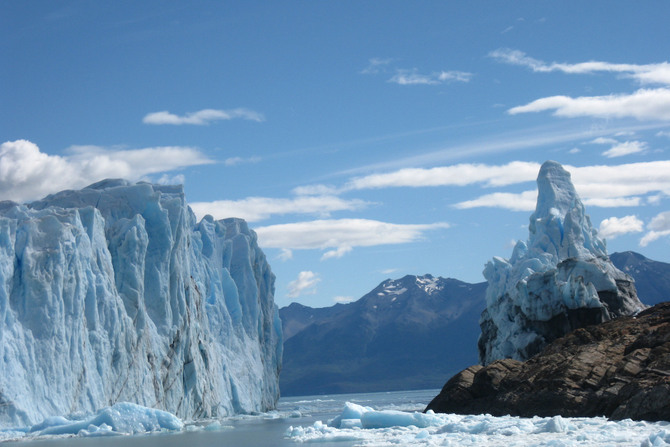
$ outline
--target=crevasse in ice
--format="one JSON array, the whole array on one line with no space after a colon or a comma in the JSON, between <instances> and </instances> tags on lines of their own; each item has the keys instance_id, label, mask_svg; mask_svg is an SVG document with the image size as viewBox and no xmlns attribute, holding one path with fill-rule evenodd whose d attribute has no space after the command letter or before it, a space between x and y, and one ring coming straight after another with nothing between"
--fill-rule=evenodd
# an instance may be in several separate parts
<instances>
[{"instance_id":1,"label":"crevasse in ice","mask_svg":"<svg viewBox=\"0 0 670 447\"><path fill-rule=\"evenodd\" d=\"M0 201L0 426L29 426L47 417L90 412L124 401L169 411L185 419L267 410L275 406L279 394L278 379L282 354L281 326L274 300L274 277L252 231L240 219L213 220L209 215L198 222L186 203L182 187L105 180L78 191L65 191L26 205Z\"/></svg>"},{"instance_id":2,"label":"crevasse in ice","mask_svg":"<svg viewBox=\"0 0 670 447\"><path fill-rule=\"evenodd\" d=\"M517 243L509 260L497 257L488 262L483 273L488 282L486 297L487 307L480 320L482 331L479 341L480 360L484 365L501 358L524 360L538 352L549 342L576 328L605 321L617 316L632 314L646 307L638 300L632 278L619 270L609 260L604 241L599 238L572 183L570 174L557 162L549 161L543 164L537 177L538 195L536 210L530 217L528 241Z\"/></svg>"}]
</instances>

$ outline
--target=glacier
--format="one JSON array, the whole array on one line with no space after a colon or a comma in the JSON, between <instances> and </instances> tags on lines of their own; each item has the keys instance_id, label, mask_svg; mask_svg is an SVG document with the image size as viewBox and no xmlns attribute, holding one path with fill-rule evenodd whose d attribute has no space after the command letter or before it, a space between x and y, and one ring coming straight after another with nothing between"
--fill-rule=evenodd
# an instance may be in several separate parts
<instances>
[{"instance_id":1,"label":"glacier","mask_svg":"<svg viewBox=\"0 0 670 447\"><path fill-rule=\"evenodd\" d=\"M183 187L117 180L104 180L78 191L64 191L28 204L0 201L0 427L29 426L54 416L90 414L124 401L169 412L185 420L271 410L279 397L278 377L281 366L283 343L278 310L274 302L274 277L254 233L243 220L233 218L216 221L209 215L198 222L185 200Z\"/></svg>"},{"instance_id":2,"label":"glacier","mask_svg":"<svg viewBox=\"0 0 670 447\"><path fill-rule=\"evenodd\" d=\"M485 365L501 358L525 360L540 351L546 344L576 328L605 321L618 316L633 314L645 308L636 295L633 278L619 270L609 260L605 242L599 238L572 183L570 174L558 162L548 161L542 165L537 178L538 194L536 209L530 218L528 242L518 241L514 248L510 259L495 257L487 263L483 273L488 283L486 294L486 307L480 319L481 333L478 344L480 361Z\"/></svg>"}]
</instances>

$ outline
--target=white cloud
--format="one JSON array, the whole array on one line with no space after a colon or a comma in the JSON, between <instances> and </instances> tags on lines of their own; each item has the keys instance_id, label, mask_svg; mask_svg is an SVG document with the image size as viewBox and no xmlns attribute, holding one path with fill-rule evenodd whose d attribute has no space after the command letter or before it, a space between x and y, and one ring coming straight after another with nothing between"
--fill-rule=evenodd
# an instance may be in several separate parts
<instances>
[{"instance_id":1,"label":"white cloud","mask_svg":"<svg viewBox=\"0 0 670 447\"><path fill-rule=\"evenodd\" d=\"M598 231L600 236L607 239L613 239L619 236L630 233L642 232L644 224L636 215L629 215L621 218L613 217L605 219L601 222Z\"/></svg>"},{"instance_id":2,"label":"white cloud","mask_svg":"<svg viewBox=\"0 0 670 447\"><path fill-rule=\"evenodd\" d=\"M670 88L658 88L656 89L640 89L631 94L624 94L574 98L566 96L556 96L541 98L524 105L511 108L507 113L514 114L554 110L554 115L561 117L583 117L587 116L601 118L634 118L640 120L670 120Z\"/></svg>"},{"instance_id":3,"label":"white cloud","mask_svg":"<svg viewBox=\"0 0 670 447\"><path fill-rule=\"evenodd\" d=\"M224 163L225 166L236 166L242 164L257 163L261 161L261 157L251 157L247 158L239 157L230 157L225 160Z\"/></svg>"},{"instance_id":4,"label":"white cloud","mask_svg":"<svg viewBox=\"0 0 670 447\"><path fill-rule=\"evenodd\" d=\"M214 163L196 148L182 147L161 147L126 150L111 150L95 146L76 146L71 148L67 156L51 155L41 152L38 146L28 140L17 140L0 144L0 199L6 200L23 201L33 200L66 189L79 189L106 178L124 178L130 180L138 180L147 175L167 172L189 166Z\"/></svg>"},{"instance_id":5,"label":"white cloud","mask_svg":"<svg viewBox=\"0 0 670 447\"><path fill-rule=\"evenodd\" d=\"M670 64L666 62L661 63L640 65L634 64L625 64L611 63L599 61L592 61L573 64L561 63L548 63L528 56L522 51L502 48L491 52L489 56L501 62L516 65L524 66L531 69L536 72L552 72L559 71L568 74L590 74L598 72L604 72L619 73L624 76L632 78L643 84L663 84L670 85Z\"/></svg>"},{"instance_id":6,"label":"white cloud","mask_svg":"<svg viewBox=\"0 0 670 447\"><path fill-rule=\"evenodd\" d=\"M574 147L567 152L571 154L576 154L581 152L581 148L580 150L578 147Z\"/></svg>"},{"instance_id":7,"label":"white cloud","mask_svg":"<svg viewBox=\"0 0 670 447\"><path fill-rule=\"evenodd\" d=\"M168 111L160 111L147 114L143 119L143 123L155 125L182 125L186 124L191 125L206 125L215 121L230 120L238 118L260 122L265 120L263 115L255 111L243 108L237 108L228 110L209 109L205 109L195 112L188 113L183 116L173 114Z\"/></svg>"},{"instance_id":8,"label":"white cloud","mask_svg":"<svg viewBox=\"0 0 670 447\"><path fill-rule=\"evenodd\" d=\"M296 298L302 295L312 295L316 294L316 286L321 280L318 274L311 271L301 271L296 280L292 281L288 284L288 298Z\"/></svg>"},{"instance_id":9,"label":"white cloud","mask_svg":"<svg viewBox=\"0 0 670 447\"><path fill-rule=\"evenodd\" d=\"M487 186L501 186L535 180L540 167L539 163L515 161L508 164L499 166L479 164L460 164L426 169L422 168L407 168L388 173L370 175L353 179L347 183L344 190L354 190L393 187L459 186L463 186L481 182Z\"/></svg>"},{"instance_id":10,"label":"white cloud","mask_svg":"<svg viewBox=\"0 0 670 447\"><path fill-rule=\"evenodd\" d=\"M670 120L670 89L665 87L640 89L631 94L624 94L584 97L553 96L538 99L527 104L509 109L509 114L515 114L553 110L555 116L568 117L578 117L587 116L603 118L635 118L639 120ZM521 51L508 49L499 49L488 54L500 62L527 67L536 72L553 72L558 71L568 74L590 74L600 72L616 73L635 80L640 84L659 84L670 87L670 64L666 62L661 63L640 65L632 64L620 64L597 61L592 61L573 64L559 63L548 63L528 56Z\"/></svg>"},{"instance_id":11,"label":"white cloud","mask_svg":"<svg viewBox=\"0 0 670 447\"><path fill-rule=\"evenodd\" d=\"M267 226L255 228L261 248L311 249L330 250L323 256L327 259L345 254L355 247L367 247L381 245L410 243L423 239L425 231L450 228L448 223L421 224L395 224L372 220L362 219L340 219L338 220L320 220Z\"/></svg>"},{"instance_id":12,"label":"white cloud","mask_svg":"<svg viewBox=\"0 0 670 447\"><path fill-rule=\"evenodd\" d=\"M652 219L647 226L649 232L641 239L640 244L643 247L656 240L662 237L670 235L670 211L659 213L659 214Z\"/></svg>"},{"instance_id":13,"label":"white cloud","mask_svg":"<svg viewBox=\"0 0 670 447\"><path fill-rule=\"evenodd\" d=\"M585 206L591 207L612 208L623 207L633 207L640 206L641 202L642 202L640 197L617 197L613 198L586 198L582 200Z\"/></svg>"},{"instance_id":14,"label":"white cloud","mask_svg":"<svg viewBox=\"0 0 670 447\"><path fill-rule=\"evenodd\" d=\"M283 249L282 247L281 252L278 256L278 259L285 261L289 260L293 258L293 254L292 250L284 248Z\"/></svg>"},{"instance_id":15,"label":"white cloud","mask_svg":"<svg viewBox=\"0 0 670 447\"><path fill-rule=\"evenodd\" d=\"M239 200L224 200L209 202L195 202L190 205L195 214L199 217L209 214L218 219L233 217L243 218L249 222L257 222L268 218L274 215L297 214L315 214L321 217L327 217L333 211L348 211L357 210L365 207L370 204L362 200L354 199L348 200L333 196L299 196L294 198L280 198L250 197Z\"/></svg>"},{"instance_id":16,"label":"white cloud","mask_svg":"<svg viewBox=\"0 0 670 447\"><path fill-rule=\"evenodd\" d=\"M348 246L341 246L333 250L330 250L324 253L321 258L322 261L325 260L333 258L340 258L344 256L346 254L352 251L352 247Z\"/></svg>"},{"instance_id":17,"label":"white cloud","mask_svg":"<svg viewBox=\"0 0 670 447\"><path fill-rule=\"evenodd\" d=\"M458 82L469 82L473 75L472 73L457 71L447 71L435 72L428 74L421 74L415 69L411 70L403 69L398 69L395 75L389 79L389 82L396 83L400 85L435 85L443 83Z\"/></svg>"},{"instance_id":18,"label":"white cloud","mask_svg":"<svg viewBox=\"0 0 670 447\"><path fill-rule=\"evenodd\" d=\"M337 296L333 298L333 300L335 303L346 304L354 301L354 298L350 296Z\"/></svg>"},{"instance_id":19,"label":"white cloud","mask_svg":"<svg viewBox=\"0 0 670 447\"><path fill-rule=\"evenodd\" d=\"M185 176L182 174L172 175L164 174L155 182L162 185L183 185L185 182Z\"/></svg>"},{"instance_id":20,"label":"white cloud","mask_svg":"<svg viewBox=\"0 0 670 447\"><path fill-rule=\"evenodd\" d=\"M617 144L620 142L617 140L612 138L602 137L598 137L591 141L590 143L595 144Z\"/></svg>"},{"instance_id":21,"label":"white cloud","mask_svg":"<svg viewBox=\"0 0 670 447\"><path fill-rule=\"evenodd\" d=\"M659 193L664 196L670 195L670 160L624 164L611 166L591 166L581 167L563 166L570 172L574 184L584 203L589 206L607 207L640 206L643 202L643 196L650 195L647 200L657 200ZM379 174L353 179L345 189L354 189L408 186L463 186L481 182L486 187L504 186L535 181L539 168L539 164L520 162L512 162L505 165L457 165L428 169L405 169L386 174ZM526 191L521 193L496 192L455 204L455 208L464 209L480 207L494 207L520 211L534 210L537 191Z\"/></svg>"},{"instance_id":22,"label":"white cloud","mask_svg":"<svg viewBox=\"0 0 670 447\"><path fill-rule=\"evenodd\" d=\"M648 147L647 143L639 141L625 141L627 142L618 143L602 153L605 157L611 158L623 156L641 152L645 151Z\"/></svg>"},{"instance_id":23,"label":"white cloud","mask_svg":"<svg viewBox=\"0 0 670 447\"><path fill-rule=\"evenodd\" d=\"M531 211L535 209L537 200L537 190L523 192L518 194L514 193L510 193L500 192L484 195L476 199L461 202L454 205L457 209L468 209L482 207L502 208L514 211Z\"/></svg>"},{"instance_id":24,"label":"white cloud","mask_svg":"<svg viewBox=\"0 0 670 447\"><path fill-rule=\"evenodd\" d=\"M392 58L371 58L368 62L368 66L360 72L363 74L376 74L380 72L385 71L385 67L389 65L393 60Z\"/></svg>"}]
</instances>

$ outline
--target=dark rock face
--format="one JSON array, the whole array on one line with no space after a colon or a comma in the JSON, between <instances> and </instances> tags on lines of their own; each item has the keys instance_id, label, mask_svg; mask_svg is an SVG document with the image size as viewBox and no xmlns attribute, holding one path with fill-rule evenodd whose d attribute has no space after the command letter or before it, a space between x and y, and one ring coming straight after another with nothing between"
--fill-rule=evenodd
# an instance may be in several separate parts
<instances>
[{"instance_id":1,"label":"dark rock face","mask_svg":"<svg viewBox=\"0 0 670 447\"><path fill-rule=\"evenodd\" d=\"M484 367L477 365L466 369L450 379L427 408L442 413L509 415L528 417L560 415L570 417L586 417L605 416L613 419L660 420L670 421L670 303L662 303L646 310L634 317L622 317L597 325L578 329L548 345L541 353L524 362L511 359L498 360Z\"/></svg>"}]
</instances>

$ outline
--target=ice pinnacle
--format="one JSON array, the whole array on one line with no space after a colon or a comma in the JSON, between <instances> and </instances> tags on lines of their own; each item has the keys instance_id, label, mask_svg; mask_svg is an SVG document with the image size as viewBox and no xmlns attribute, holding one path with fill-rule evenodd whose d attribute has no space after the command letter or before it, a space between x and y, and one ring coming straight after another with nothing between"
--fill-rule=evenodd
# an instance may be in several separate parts
<instances>
[{"instance_id":1,"label":"ice pinnacle","mask_svg":"<svg viewBox=\"0 0 670 447\"><path fill-rule=\"evenodd\" d=\"M509 260L497 257L488 262L483 273L488 283L486 295L487 306L479 320L482 331L479 341L480 360L483 365L502 358L525 360L537 353L548 343L577 328L606 321L617 316L634 314L645 307L638 299L632 278L619 270L609 260L604 241L599 238L572 183L570 174L558 162L548 161L542 165L537 178L538 194L536 209L530 218L528 242L518 241Z\"/></svg>"}]
</instances>

